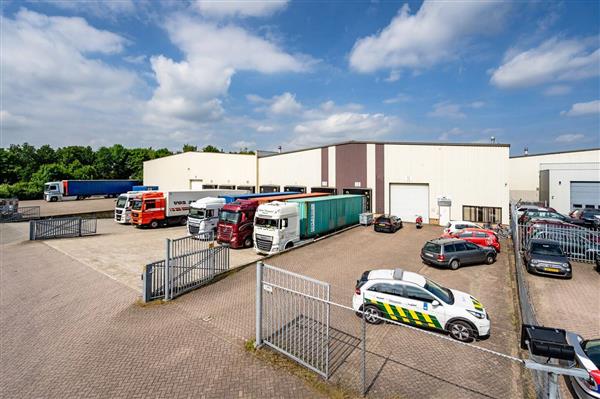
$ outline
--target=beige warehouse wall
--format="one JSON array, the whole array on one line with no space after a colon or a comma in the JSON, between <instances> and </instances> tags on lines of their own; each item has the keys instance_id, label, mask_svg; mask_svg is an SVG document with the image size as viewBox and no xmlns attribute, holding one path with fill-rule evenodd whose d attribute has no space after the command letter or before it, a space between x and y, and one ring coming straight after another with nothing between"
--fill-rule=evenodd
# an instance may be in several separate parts
<instances>
[{"instance_id":1,"label":"beige warehouse wall","mask_svg":"<svg viewBox=\"0 0 600 399\"><path fill-rule=\"evenodd\" d=\"M594 148L593 150L579 151L541 155L533 155L509 158L509 176L510 196L512 200L539 201L539 178L540 164L545 163L575 163L600 162L600 150Z\"/></svg>"},{"instance_id":2,"label":"beige warehouse wall","mask_svg":"<svg viewBox=\"0 0 600 399\"><path fill-rule=\"evenodd\" d=\"M184 190L190 188L190 180L202 180L203 184L240 185L249 185L254 186L256 182L256 158L252 155L229 154L219 153L188 152L144 162L144 185L158 185L161 190Z\"/></svg>"},{"instance_id":3,"label":"beige warehouse wall","mask_svg":"<svg viewBox=\"0 0 600 399\"><path fill-rule=\"evenodd\" d=\"M439 219L438 197L445 196L452 199L451 219L462 219L462 205L497 207L502 208L503 224L509 223L509 189L508 185L509 171L509 147L476 146L412 145L386 144L384 149L385 177L385 211L390 212L389 191L390 183L418 183L429 184L429 219Z\"/></svg>"},{"instance_id":4,"label":"beige warehouse wall","mask_svg":"<svg viewBox=\"0 0 600 399\"><path fill-rule=\"evenodd\" d=\"M306 186L309 192L311 187L321 187L321 148L270 156L259 158L259 177L260 185L279 185L282 187L288 185Z\"/></svg>"}]
</instances>

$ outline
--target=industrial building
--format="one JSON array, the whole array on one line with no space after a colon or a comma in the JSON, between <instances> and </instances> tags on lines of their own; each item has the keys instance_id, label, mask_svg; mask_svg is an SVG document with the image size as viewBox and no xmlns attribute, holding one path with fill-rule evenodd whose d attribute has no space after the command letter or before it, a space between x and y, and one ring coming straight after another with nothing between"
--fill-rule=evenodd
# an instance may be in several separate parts
<instances>
[{"instance_id":1,"label":"industrial building","mask_svg":"<svg viewBox=\"0 0 600 399\"><path fill-rule=\"evenodd\" d=\"M582 208L593 208L600 209L600 149L594 148L584 150L546 153L533 155L527 154L510 157L510 195L511 201L521 201L540 202L554 208L559 212L566 213L573 209Z\"/></svg>"},{"instance_id":2,"label":"industrial building","mask_svg":"<svg viewBox=\"0 0 600 399\"><path fill-rule=\"evenodd\" d=\"M451 219L465 219L478 222L509 223L509 144L462 144L405 142L350 141L280 153L265 153L254 156L231 154L186 153L144 162L144 185L158 185L162 190L177 189L225 187L242 189L252 185L260 192L279 191L328 192L341 194L348 193L365 195L367 209L376 213L392 213L407 221L414 221L417 215L422 215L425 223L445 224Z\"/></svg>"}]
</instances>

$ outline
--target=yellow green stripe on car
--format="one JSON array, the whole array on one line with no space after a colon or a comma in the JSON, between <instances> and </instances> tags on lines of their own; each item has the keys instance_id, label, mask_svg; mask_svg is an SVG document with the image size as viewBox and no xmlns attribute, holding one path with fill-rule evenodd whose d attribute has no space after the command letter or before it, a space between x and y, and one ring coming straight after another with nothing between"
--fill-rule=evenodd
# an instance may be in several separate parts
<instances>
[{"instance_id":1,"label":"yellow green stripe on car","mask_svg":"<svg viewBox=\"0 0 600 399\"><path fill-rule=\"evenodd\" d=\"M424 313L410 309L407 309L397 305L390 305L390 304L370 299L371 303L375 304L385 317L397 321L399 320L405 323L420 326L424 325L433 328L443 329L436 316L430 314Z\"/></svg>"}]
</instances>

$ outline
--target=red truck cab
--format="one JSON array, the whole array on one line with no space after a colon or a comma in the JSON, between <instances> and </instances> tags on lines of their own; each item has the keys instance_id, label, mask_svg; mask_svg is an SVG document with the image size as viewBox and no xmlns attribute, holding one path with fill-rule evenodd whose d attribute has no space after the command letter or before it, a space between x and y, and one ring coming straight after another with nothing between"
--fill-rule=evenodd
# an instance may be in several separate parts
<instances>
[{"instance_id":1,"label":"red truck cab","mask_svg":"<svg viewBox=\"0 0 600 399\"><path fill-rule=\"evenodd\" d=\"M217 227L217 241L222 244L227 244L232 248L245 248L252 247L253 243L253 238L254 216L258 205L258 201L252 200L238 200L224 206L219 216L219 221Z\"/></svg>"},{"instance_id":2,"label":"red truck cab","mask_svg":"<svg viewBox=\"0 0 600 399\"><path fill-rule=\"evenodd\" d=\"M131 223L138 226L148 226L155 228L164 224L166 216L165 213L166 201L162 192L148 192L140 195L133 200L131 214Z\"/></svg>"}]
</instances>

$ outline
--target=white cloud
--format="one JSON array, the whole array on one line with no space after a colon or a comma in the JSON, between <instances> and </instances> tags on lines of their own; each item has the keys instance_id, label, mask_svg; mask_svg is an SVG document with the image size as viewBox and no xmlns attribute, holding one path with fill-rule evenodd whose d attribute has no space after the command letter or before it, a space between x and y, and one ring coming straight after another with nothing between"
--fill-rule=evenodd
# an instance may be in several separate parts
<instances>
[{"instance_id":1,"label":"white cloud","mask_svg":"<svg viewBox=\"0 0 600 399\"><path fill-rule=\"evenodd\" d=\"M235 150L250 149L255 148L256 146L256 142L252 141L238 140L240 141L236 141L231 144L231 148Z\"/></svg>"},{"instance_id":2,"label":"white cloud","mask_svg":"<svg viewBox=\"0 0 600 399\"><path fill-rule=\"evenodd\" d=\"M535 48L519 52L513 49L508 52L503 65L492 72L491 83L500 88L520 88L533 86L549 82L572 81L586 79L600 74L600 51L595 40L571 40L552 38Z\"/></svg>"},{"instance_id":3,"label":"white cloud","mask_svg":"<svg viewBox=\"0 0 600 399\"><path fill-rule=\"evenodd\" d=\"M297 147L321 144L354 139L374 139L385 135L400 127L402 123L399 118L387 116L379 113L375 114L347 112L341 112L328 115L318 119L310 119L297 124L294 128L295 137L291 143L291 147Z\"/></svg>"},{"instance_id":4,"label":"white cloud","mask_svg":"<svg viewBox=\"0 0 600 399\"><path fill-rule=\"evenodd\" d=\"M589 115L600 114L600 100L595 100L593 101L573 104L570 110L561 112L561 115L570 116L572 117L577 116L582 116Z\"/></svg>"},{"instance_id":5,"label":"white cloud","mask_svg":"<svg viewBox=\"0 0 600 399\"><path fill-rule=\"evenodd\" d=\"M135 4L133 0L87 0L83 1L63 0L45 0L45 2L59 8L65 9L71 11L81 12L98 16L104 16L114 14L130 14L136 10Z\"/></svg>"},{"instance_id":6,"label":"white cloud","mask_svg":"<svg viewBox=\"0 0 600 399\"><path fill-rule=\"evenodd\" d=\"M276 45L241 28L232 25L220 26L182 16L178 16L168 20L166 27L171 41L181 49L185 56L184 60L177 62L163 56L151 57L151 64L157 80L158 86L148 104L149 108L146 120L165 125L181 122L191 122L200 123L218 119L225 113L219 98L227 94L233 76L237 70L250 70L267 74L283 72L302 72L308 70L312 61L308 57L288 54ZM257 99L249 95L247 100L252 101ZM277 111L285 111L283 104ZM208 40L198 40L204 37Z\"/></svg>"},{"instance_id":7,"label":"white cloud","mask_svg":"<svg viewBox=\"0 0 600 399\"><path fill-rule=\"evenodd\" d=\"M265 0L267 1L253 0L240 1L232 0L196 0L194 6L202 15L215 18L236 17L257 17L268 16L287 7L288 0Z\"/></svg>"},{"instance_id":8,"label":"white cloud","mask_svg":"<svg viewBox=\"0 0 600 399\"><path fill-rule=\"evenodd\" d=\"M463 130L457 127L455 127L451 129L442 133L438 138L438 140L444 141L448 141L451 137L456 136L460 136L466 134Z\"/></svg>"},{"instance_id":9,"label":"white cloud","mask_svg":"<svg viewBox=\"0 0 600 399\"><path fill-rule=\"evenodd\" d=\"M555 141L561 143L570 143L578 141L580 141L586 137L582 134L562 134L564 135L560 135L555 138Z\"/></svg>"},{"instance_id":10,"label":"white cloud","mask_svg":"<svg viewBox=\"0 0 600 399\"><path fill-rule=\"evenodd\" d=\"M446 102L442 102L434 105L433 111L429 112L427 116L436 117L446 118L461 119L467 117L461 110L461 105Z\"/></svg>"},{"instance_id":11,"label":"white cloud","mask_svg":"<svg viewBox=\"0 0 600 399\"><path fill-rule=\"evenodd\" d=\"M392 104L409 101L411 97L403 93L400 93L394 97L383 100L383 103L386 104Z\"/></svg>"},{"instance_id":12,"label":"white cloud","mask_svg":"<svg viewBox=\"0 0 600 399\"><path fill-rule=\"evenodd\" d=\"M457 2L425 0L416 14L411 14L408 4L404 5L388 26L376 34L357 40L350 54L350 65L354 70L364 73L373 72L380 69L392 69L391 79L397 80L401 68L422 69L427 68L445 60L451 60L458 56L471 36L488 33L495 30L503 19L507 9L507 4L489 1L471 1Z\"/></svg>"},{"instance_id":13,"label":"white cloud","mask_svg":"<svg viewBox=\"0 0 600 399\"><path fill-rule=\"evenodd\" d=\"M291 115L299 113L302 109L302 105L296 101L295 96L288 92L286 92L279 96L275 96L272 103L269 108L270 112L277 115Z\"/></svg>"},{"instance_id":14,"label":"white cloud","mask_svg":"<svg viewBox=\"0 0 600 399\"><path fill-rule=\"evenodd\" d=\"M553 85L544 90L544 94L550 96L555 96L562 95L570 93L572 89L570 86L564 85Z\"/></svg>"},{"instance_id":15,"label":"white cloud","mask_svg":"<svg viewBox=\"0 0 600 399\"><path fill-rule=\"evenodd\" d=\"M273 126L267 125L259 125L256 127L256 131L262 133L270 133L274 131L275 130Z\"/></svg>"},{"instance_id":16,"label":"white cloud","mask_svg":"<svg viewBox=\"0 0 600 399\"><path fill-rule=\"evenodd\" d=\"M478 109L483 107L485 106L485 102L481 101L475 101L471 103L470 102L469 106L474 109Z\"/></svg>"}]
</instances>

